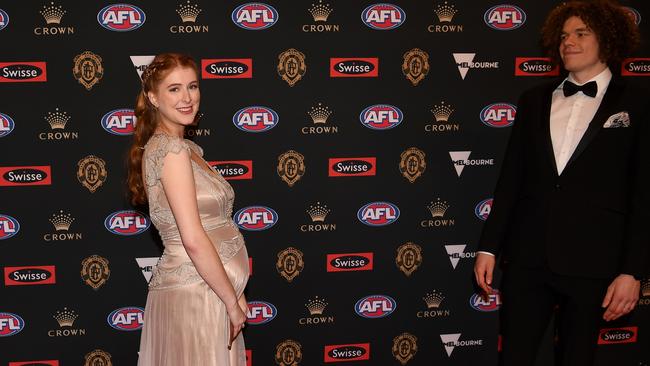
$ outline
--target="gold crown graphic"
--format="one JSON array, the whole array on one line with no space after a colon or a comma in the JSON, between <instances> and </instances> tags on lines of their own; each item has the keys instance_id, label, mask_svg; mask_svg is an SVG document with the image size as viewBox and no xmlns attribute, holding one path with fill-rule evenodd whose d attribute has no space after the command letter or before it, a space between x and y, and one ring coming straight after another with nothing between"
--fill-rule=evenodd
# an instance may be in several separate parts
<instances>
[{"instance_id":1,"label":"gold crown graphic","mask_svg":"<svg viewBox=\"0 0 650 366\"><path fill-rule=\"evenodd\" d=\"M423 298L423 299L426 303L428 309L440 307L441 303L444 299L445 297L441 293L437 292L435 290L431 293L427 293Z\"/></svg>"},{"instance_id":2,"label":"gold crown graphic","mask_svg":"<svg viewBox=\"0 0 650 366\"><path fill-rule=\"evenodd\" d=\"M51 127L51 129L64 129L66 125L70 118L67 114L67 112L60 112L57 107L55 112L48 112L46 117L44 117Z\"/></svg>"},{"instance_id":3,"label":"gold crown graphic","mask_svg":"<svg viewBox=\"0 0 650 366\"><path fill-rule=\"evenodd\" d=\"M55 6L52 1L50 6L43 6L43 10L39 11L39 12L44 18L47 24L60 24L62 18L66 12L62 6Z\"/></svg>"},{"instance_id":4,"label":"gold crown graphic","mask_svg":"<svg viewBox=\"0 0 650 366\"><path fill-rule=\"evenodd\" d=\"M650 296L650 280L646 280L642 282L642 290L641 288L642 295L643 297Z\"/></svg>"},{"instance_id":5,"label":"gold crown graphic","mask_svg":"<svg viewBox=\"0 0 650 366\"><path fill-rule=\"evenodd\" d=\"M63 214L63 213L62 209L58 214L53 214L52 216L49 220L54 226L57 232L58 231L68 231L71 224L75 219L69 214Z\"/></svg>"},{"instance_id":6,"label":"gold crown graphic","mask_svg":"<svg viewBox=\"0 0 650 366\"><path fill-rule=\"evenodd\" d=\"M447 5L447 2L445 2L444 5L438 5L436 9L433 10L436 14L440 22L451 22L454 16L454 15L459 11L454 8L454 5Z\"/></svg>"},{"instance_id":7,"label":"gold crown graphic","mask_svg":"<svg viewBox=\"0 0 650 366\"><path fill-rule=\"evenodd\" d=\"M319 22L317 21L321 21L326 22L333 9L331 9L329 4L322 4L322 0L320 0L318 4L312 4L312 6L309 10L313 17L314 21Z\"/></svg>"},{"instance_id":8,"label":"gold crown graphic","mask_svg":"<svg viewBox=\"0 0 650 366\"><path fill-rule=\"evenodd\" d=\"M328 304L325 300L321 299L319 299L317 295L315 299L309 300L305 305L309 311L311 316L312 315L322 315L325 309Z\"/></svg>"},{"instance_id":9,"label":"gold crown graphic","mask_svg":"<svg viewBox=\"0 0 650 366\"><path fill-rule=\"evenodd\" d=\"M328 118L332 113L332 111L326 106L322 107L322 103L318 103L318 106L314 107L313 106L309 112L307 112L310 116L315 124L322 123L326 123Z\"/></svg>"},{"instance_id":10,"label":"gold crown graphic","mask_svg":"<svg viewBox=\"0 0 650 366\"><path fill-rule=\"evenodd\" d=\"M197 4L190 4L189 0L188 0L186 4L180 4L176 11L179 15L184 23L187 22L195 22L202 9L199 8Z\"/></svg>"},{"instance_id":11,"label":"gold crown graphic","mask_svg":"<svg viewBox=\"0 0 650 366\"><path fill-rule=\"evenodd\" d=\"M446 211L450 206L446 201L441 201L439 197L434 203L432 200L431 204L427 206L427 207L431 213L432 217L443 217Z\"/></svg>"},{"instance_id":12,"label":"gold crown graphic","mask_svg":"<svg viewBox=\"0 0 650 366\"><path fill-rule=\"evenodd\" d=\"M437 122L447 122L450 116L454 111L454 109L448 105L443 101L440 105L435 105L431 111L434 115L434 119L435 118Z\"/></svg>"},{"instance_id":13,"label":"gold crown graphic","mask_svg":"<svg viewBox=\"0 0 650 366\"><path fill-rule=\"evenodd\" d=\"M331 210L326 207L328 206L322 206L321 207L320 202L317 202L316 206L310 206L310 208L306 210L313 222L323 222Z\"/></svg>"},{"instance_id":14,"label":"gold crown graphic","mask_svg":"<svg viewBox=\"0 0 650 366\"><path fill-rule=\"evenodd\" d=\"M78 316L79 315L75 314L74 310L68 310L67 308L63 308L65 309L61 311L57 311L53 317L58 322L60 327L71 327Z\"/></svg>"}]
</instances>

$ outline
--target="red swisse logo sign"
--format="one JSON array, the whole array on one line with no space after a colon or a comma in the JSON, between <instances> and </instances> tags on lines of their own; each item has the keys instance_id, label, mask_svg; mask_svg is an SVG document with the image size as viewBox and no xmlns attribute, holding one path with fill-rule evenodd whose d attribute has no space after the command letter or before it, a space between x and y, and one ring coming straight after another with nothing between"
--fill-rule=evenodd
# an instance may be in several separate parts
<instances>
[{"instance_id":1,"label":"red swisse logo sign","mask_svg":"<svg viewBox=\"0 0 650 366\"><path fill-rule=\"evenodd\" d=\"M46 62L0 62L0 82L43 82L47 81Z\"/></svg>"},{"instance_id":2,"label":"red swisse logo sign","mask_svg":"<svg viewBox=\"0 0 650 366\"><path fill-rule=\"evenodd\" d=\"M41 361L29 361L13 362L9 362L9 366L59 366L59 361L57 360L45 360Z\"/></svg>"},{"instance_id":3,"label":"red swisse logo sign","mask_svg":"<svg viewBox=\"0 0 650 366\"><path fill-rule=\"evenodd\" d=\"M16 167L0 167L0 186L14 186L37 185L51 185L51 166L18 166Z\"/></svg>"},{"instance_id":4,"label":"red swisse logo sign","mask_svg":"<svg viewBox=\"0 0 650 366\"><path fill-rule=\"evenodd\" d=\"M246 366L251 366L253 365L252 360L252 350L246 350L245 355L246 353Z\"/></svg>"},{"instance_id":5,"label":"red swisse logo sign","mask_svg":"<svg viewBox=\"0 0 650 366\"><path fill-rule=\"evenodd\" d=\"M379 59L377 58L330 58L330 77L378 77Z\"/></svg>"},{"instance_id":6,"label":"red swisse logo sign","mask_svg":"<svg viewBox=\"0 0 650 366\"><path fill-rule=\"evenodd\" d=\"M4 277L6 286L23 285L34 285L55 284L56 282L55 266L51 265L44 266L32 266L10 267L4 267Z\"/></svg>"},{"instance_id":7,"label":"red swisse logo sign","mask_svg":"<svg viewBox=\"0 0 650 366\"><path fill-rule=\"evenodd\" d=\"M376 157L359 157L357 158L329 158L329 164L328 175L331 177L356 176L372 176L376 175Z\"/></svg>"},{"instance_id":8,"label":"red swisse logo sign","mask_svg":"<svg viewBox=\"0 0 650 366\"><path fill-rule=\"evenodd\" d=\"M207 163L227 180L248 180L253 179L253 160L241 160L237 161L211 161Z\"/></svg>"},{"instance_id":9,"label":"red swisse logo sign","mask_svg":"<svg viewBox=\"0 0 650 366\"><path fill-rule=\"evenodd\" d=\"M598 339L598 344L602 345L605 344L633 343L637 341L638 327L632 326L633 327L609 328L605 329L601 329Z\"/></svg>"},{"instance_id":10,"label":"red swisse logo sign","mask_svg":"<svg viewBox=\"0 0 650 366\"><path fill-rule=\"evenodd\" d=\"M559 66L552 63L551 59L546 57L516 57L515 66L515 76L559 76Z\"/></svg>"},{"instance_id":11,"label":"red swisse logo sign","mask_svg":"<svg viewBox=\"0 0 650 366\"><path fill-rule=\"evenodd\" d=\"M628 76L650 76L650 58L628 58L623 60L622 65L621 75Z\"/></svg>"},{"instance_id":12,"label":"red swisse logo sign","mask_svg":"<svg viewBox=\"0 0 650 366\"><path fill-rule=\"evenodd\" d=\"M201 60L202 76L203 79L216 79L239 78L253 78L252 58L247 58L245 59L205 59Z\"/></svg>"},{"instance_id":13,"label":"red swisse logo sign","mask_svg":"<svg viewBox=\"0 0 650 366\"><path fill-rule=\"evenodd\" d=\"M327 254L327 272L357 271L365 271L373 269L373 252L367 252L365 253L353 253L331 254Z\"/></svg>"},{"instance_id":14,"label":"red swisse logo sign","mask_svg":"<svg viewBox=\"0 0 650 366\"><path fill-rule=\"evenodd\" d=\"M370 343L360 343L358 344L332 345L326 345L324 348L324 360L326 363L335 362L369 360L370 356Z\"/></svg>"}]
</instances>

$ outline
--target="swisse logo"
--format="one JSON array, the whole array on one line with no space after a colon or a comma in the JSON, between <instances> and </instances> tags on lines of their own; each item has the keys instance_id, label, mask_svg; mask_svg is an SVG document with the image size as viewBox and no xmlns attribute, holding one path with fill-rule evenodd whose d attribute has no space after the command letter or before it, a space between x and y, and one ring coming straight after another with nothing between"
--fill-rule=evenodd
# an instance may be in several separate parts
<instances>
[{"instance_id":1,"label":"swisse logo","mask_svg":"<svg viewBox=\"0 0 650 366\"><path fill-rule=\"evenodd\" d=\"M11 336L15 335L24 329L25 323L23 319L19 315L11 313L5 312L0 312L0 337L4 337Z\"/></svg>"},{"instance_id":2,"label":"swisse logo","mask_svg":"<svg viewBox=\"0 0 650 366\"><path fill-rule=\"evenodd\" d=\"M58 360L45 360L41 361L29 361L13 362L9 362L9 366L58 366L60 365Z\"/></svg>"},{"instance_id":3,"label":"swisse logo","mask_svg":"<svg viewBox=\"0 0 650 366\"><path fill-rule=\"evenodd\" d=\"M259 325L264 324L269 322L275 318L277 314L277 308L272 304L267 302L261 301L248 301L247 323L251 325Z\"/></svg>"},{"instance_id":4,"label":"swisse logo","mask_svg":"<svg viewBox=\"0 0 650 366\"><path fill-rule=\"evenodd\" d=\"M491 211L492 203L493 205L493 198L489 198L484 200L483 200L477 204L474 211L477 218L484 221L488 218Z\"/></svg>"},{"instance_id":5,"label":"swisse logo","mask_svg":"<svg viewBox=\"0 0 650 366\"><path fill-rule=\"evenodd\" d=\"M355 310L358 315L367 318L381 318L389 315L396 310L397 304L393 298L385 295L371 295L358 300L355 306Z\"/></svg>"},{"instance_id":6,"label":"swisse logo","mask_svg":"<svg viewBox=\"0 0 650 366\"><path fill-rule=\"evenodd\" d=\"M0 82L43 82L47 81L46 62L0 62Z\"/></svg>"},{"instance_id":7,"label":"swisse logo","mask_svg":"<svg viewBox=\"0 0 650 366\"><path fill-rule=\"evenodd\" d=\"M139 8L133 5L127 4L113 4L107 6L100 10L97 16L97 19L100 25L106 29L113 31L123 32L135 30L140 27L145 23L146 17L145 13Z\"/></svg>"},{"instance_id":8,"label":"swisse logo","mask_svg":"<svg viewBox=\"0 0 650 366\"><path fill-rule=\"evenodd\" d=\"M598 344L602 345L607 344L634 343L637 341L638 327L632 326L633 327L609 328L605 329L601 329L598 340Z\"/></svg>"},{"instance_id":9,"label":"swisse logo","mask_svg":"<svg viewBox=\"0 0 650 366\"><path fill-rule=\"evenodd\" d=\"M388 202L373 202L367 204L359 209L357 215L358 219L363 223L370 226L383 226L391 224L399 219L400 212L397 206Z\"/></svg>"},{"instance_id":10,"label":"swisse logo","mask_svg":"<svg viewBox=\"0 0 650 366\"><path fill-rule=\"evenodd\" d=\"M263 206L250 206L241 209L235 213L233 220L239 228L250 231L259 231L268 229L275 225L279 218L277 213L271 208Z\"/></svg>"},{"instance_id":11,"label":"swisse logo","mask_svg":"<svg viewBox=\"0 0 650 366\"><path fill-rule=\"evenodd\" d=\"M220 174L227 180L248 180L253 179L253 161L249 160L243 160L239 161L219 161L209 162L209 165Z\"/></svg>"},{"instance_id":12,"label":"swisse logo","mask_svg":"<svg viewBox=\"0 0 650 366\"><path fill-rule=\"evenodd\" d=\"M234 114L233 118L233 122L237 128L243 131L256 133L268 131L277 125L279 121L279 116L273 109L262 106L250 106L241 109Z\"/></svg>"},{"instance_id":13,"label":"swisse logo","mask_svg":"<svg viewBox=\"0 0 650 366\"><path fill-rule=\"evenodd\" d=\"M526 14L522 9L514 5L497 5L487 10L484 15L484 20L487 25L493 29L506 31L516 29L522 26L526 20Z\"/></svg>"},{"instance_id":14,"label":"swisse logo","mask_svg":"<svg viewBox=\"0 0 650 366\"><path fill-rule=\"evenodd\" d=\"M20 229L20 225L18 221L14 218L8 215L0 214L0 240L6 239L10 238L18 233Z\"/></svg>"},{"instance_id":15,"label":"swisse logo","mask_svg":"<svg viewBox=\"0 0 650 366\"><path fill-rule=\"evenodd\" d=\"M362 20L365 25L376 30L389 30L394 29L402 25L406 19L406 13L399 7L395 5L386 3L380 3L378 4L371 5L364 9L361 15Z\"/></svg>"},{"instance_id":16,"label":"swisse logo","mask_svg":"<svg viewBox=\"0 0 650 366\"><path fill-rule=\"evenodd\" d=\"M332 254L327 254L327 272L336 272L359 271L368 271L373 269L373 258L374 256L372 252L368 252L364 253L354 253Z\"/></svg>"},{"instance_id":17,"label":"swisse logo","mask_svg":"<svg viewBox=\"0 0 650 366\"><path fill-rule=\"evenodd\" d=\"M479 294L474 294L470 297L469 302L470 306L475 310L483 312L493 312L499 310L501 303L501 298L500 294L498 290L494 289L493 293L487 295Z\"/></svg>"},{"instance_id":18,"label":"swisse logo","mask_svg":"<svg viewBox=\"0 0 650 366\"><path fill-rule=\"evenodd\" d=\"M13 119L8 115L3 113L0 113L0 138L8 135L13 131L15 127L15 123Z\"/></svg>"},{"instance_id":19,"label":"swisse logo","mask_svg":"<svg viewBox=\"0 0 650 366\"><path fill-rule=\"evenodd\" d=\"M105 220L104 224L107 230L114 234L128 236L140 234L147 230L150 225L150 221L146 215L134 210L125 210L121 211L117 211L109 215Z\"/></svg>"},{"instance_id":20,"label":"swisse logo","mask_svg":"<svg viewBox=\"0 0 650 366\"><path fill-rule=\"evenodd\" d=\"M134 133L137 120L133 109L115 109L105 114L101 120L101 124L104 130L112 134L122 136L131 135Z\"/></svg>"},{"instance_id":21,"label":"swisse logo","mask_svg":"<svg viewBox=\"0 0 650 366\"><path fill-rule=\"evenodd\" d=\"M511 127L515 120L516 112L516 108L514 105L507 103L493 103L483 108L480 114L481 121L487 126L497 128Z\"/></svg>"},{"instance_id":22,"label":"swisse logo","mask_svg":"<svg viewBox=\"0 0 650 366\"><path fill-rule=\"evenodd\" d=\"M122 307L124 308L119 308L113 311L108 315L107 320L108 324L114 329L124 331L133 331L141 329L144 323L144 309L139 307Z\"/></svg>"},{"instance_id":23,"label":"swisse logo","mask_svg":"<svg viewBox=\"0 0 650 366\"><path fill-rule=\"evenodd\" d=\"M249 30L259 30L266 29L274 25L278 21L279 15L276 9L269 5L262 3L246 3L238 7L232 12L231 17L232 20L238 27Z\"/></svg>"},{"instance_id":24,"label":"swisse logo","mask_svg":"<svg viewBox=\"0 0 650 366\"><path fill-rule=\"evenodd\" d=\"M328 175L331 177L358 176L372 176L376 175L376 157L360 157L358 158L329 158L329 164Z\"/></svg>"},{"instance_id":25,"label":"swisse logo","mask_svg":"<svg viewBox=\"0 0 650 366\"><path fill-rule=\"evenodd\" d=\"M394 106L386 104L375 104L377 105L372 105L364 109L360 114L359 118L362 125L368 128L376 130L384 130L391 129L401 124L404 118L404 115L400 109Z\"/></svg>"},{"instance_id":26,"label":"swisse logo","mask_svg":"<svg viewBox=\"0 0 650 366\"><path fill-rule=\"evenodd\" d=\"M559 67L557 64L553 64L550 58L544 57L516 57L515 64L515 76L559 76Z\"/></svg>"},{"instance_id":27,"label":"swisse logo","mask_svg":"<svg viewBox=\"0 0 650 366\"><path fill-rule=\"evenodd\" d=\"M202 74L202 79L220 79L243 78L253 78L252 58L247 58L245 59L205 59L201 60Z\"/></svg>"},{"instance_id":28,"label":"swisse logo","mask_svg":"<svg viewBox=\"0 0 650 366\"><path fill-rule=\"evenodd\" d=\"M330 58L330 77L378 77L379 59L377 58Z\"/></svg>"},{"instance_id":29,"label":"swisse logo","mask_svg":"<svg viewBox=\"0 0 650 366\"><path fill-rule=\"evenodd\" d=\"M627 58L622 63L622 67L621 74L625 76L650 76L650 58Z\"/></svg>"},{"instance_id":30,"label":"swisse logo","mask_svg":"<svg viewBox=\"0 0 650 366\"><path fill-rule=\"evenodd\" d=\"M357 344L331 345L326 345L324 348L324 359L325 363L336 362L353 361L370 360L370 343L359 343Z\"/></svg>"},{"instance_id":31,"label":"swisse logo","mask_svg":"<svg viewBox=\"0 0 650 366\"><path fill-rule=\"evenodd\" d=\"M4 270L5 286L22 285L32 285L55 284L56 282L55 266L51 265L45 266L32 266L10 267L5 267Z\"/></svg>"},{"instance_id":32,"label":"swisse logo","mask_svg":"<svg viewBox=\"0 0 650 366\"><path fill-rule=\"evenodd\" d=\"M44 185L51 185L52 182L51 177L51 166L20 166L18 167L0 167L0 186L21 186Z\"/></svg>"}]
</instances>

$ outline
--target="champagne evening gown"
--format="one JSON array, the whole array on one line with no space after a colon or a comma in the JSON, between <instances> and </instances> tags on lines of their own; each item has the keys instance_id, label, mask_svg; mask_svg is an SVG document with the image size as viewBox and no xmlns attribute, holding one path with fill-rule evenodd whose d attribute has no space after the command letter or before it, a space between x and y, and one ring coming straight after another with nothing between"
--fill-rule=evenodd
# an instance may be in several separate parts
<instances>
[{"instance_id":1,"label":"champagne evening gown","mask_svg":"<svg viewBox=\"0 0 650 366\"><path fill-rule=\"evenodd\" d=\"M230 329L230 321L224 304L197 272L182 244L179 232L161 184L160 179L164 157L169 153L178 153L184 148L202 158L203 150L191 141L162 134L154 134L145 146L143 160L151 220L158 230L164 245L164 252L155 268L150 282L144 317L144 326L142 330L138 366L245 366L245 348L242 333L237 337L229 351L227 347ZM234 194L231 186L216 172L211 172L192 161L192 168L201 223L219 255L222 263L238 297L242 294L249 276L248 257L243 238L231 219Z\"/></svg>"}]
</instances>

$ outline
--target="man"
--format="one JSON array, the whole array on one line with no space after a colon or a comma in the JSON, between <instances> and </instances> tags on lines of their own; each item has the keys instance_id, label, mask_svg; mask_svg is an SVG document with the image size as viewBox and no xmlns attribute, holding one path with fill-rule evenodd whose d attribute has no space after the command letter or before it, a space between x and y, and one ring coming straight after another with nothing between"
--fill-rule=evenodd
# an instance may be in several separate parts
<instances>
[{"instance_id":1,"label":"man","mask_svg":"<svg viewBox=\"0 0 650 366\"><path fill-rule=\"evenodd\" d=\"M608 64L616 71L621 60L640 42L638 29L624 10L612 1L582 1L563 3L550 13L544 25L542 42L552 57L561 62L568 74L566 79L545 84L525 92L520 99L516 118L494 195L494 203L481 237L474 271L477 283L487 293L492 292L492 277L496 255L500 255L504 273L501 289L503 296L501 366L533 366L542 339L556 306L558 307L559 360L562 366L593 366L600 320L611 321L632 311L639 297L640 279L647 274L650 240L650 113L647 92L634 88L612 74Z\"/></svg>"}]
</instances>

